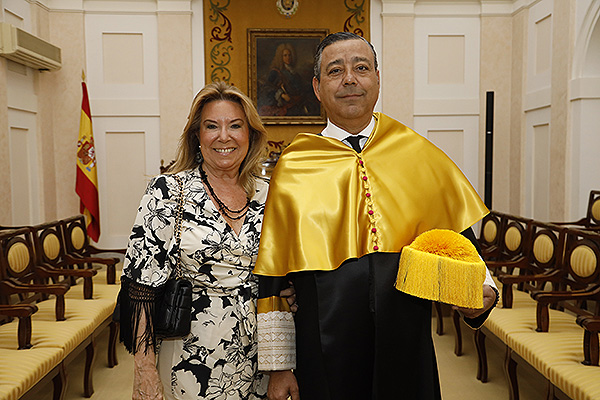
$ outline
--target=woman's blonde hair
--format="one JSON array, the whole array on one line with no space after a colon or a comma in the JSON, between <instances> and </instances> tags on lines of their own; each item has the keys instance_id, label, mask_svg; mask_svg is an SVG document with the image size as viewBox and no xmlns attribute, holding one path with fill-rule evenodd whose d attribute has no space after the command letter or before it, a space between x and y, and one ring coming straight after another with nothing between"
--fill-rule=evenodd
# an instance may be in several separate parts
<instances>
[{"instance_id":1,"label":"woman's blonde hair","mask_svg":"<svg viewBox=\"0 0 600 400\"><path fill-rule=\"evenodd\" d=\"M201 113L204 106L213 101L230 101L240 105L243 109L249 125L249 145L247 154L240 166L239 173L239 182L249 197L253 196L255 188L255 179L259 175L260 165L263 160L267 142L267 134L256 109L251 100L237 88L224 82L215 82L205 86L196 96L193 101L186 125L180 138L175 163L169 168L168 173L172 174L182 171L197 168L199 164L198 157L200 143L198 137L201 121Z\"/></svg>"}]
</instances>

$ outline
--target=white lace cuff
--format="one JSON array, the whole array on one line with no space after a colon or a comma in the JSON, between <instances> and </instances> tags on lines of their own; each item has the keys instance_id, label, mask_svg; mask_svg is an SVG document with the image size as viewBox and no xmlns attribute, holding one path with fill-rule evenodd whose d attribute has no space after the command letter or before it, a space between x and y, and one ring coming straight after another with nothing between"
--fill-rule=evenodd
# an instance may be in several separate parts
<instances>
[{"instance_id":1,"label":"white lace cuff","mask_svg":"<svg viewBox=\"0 0 600 400\"><path fill-rule=\"evenodd\" d=\"M260 370L267 371L276 371L294 369L296 366L296 354L295 329L293 317L291 312L275 311L269 311L269 312L257 314L258 324L258 365Z\"/></svg>"}]
</instances>

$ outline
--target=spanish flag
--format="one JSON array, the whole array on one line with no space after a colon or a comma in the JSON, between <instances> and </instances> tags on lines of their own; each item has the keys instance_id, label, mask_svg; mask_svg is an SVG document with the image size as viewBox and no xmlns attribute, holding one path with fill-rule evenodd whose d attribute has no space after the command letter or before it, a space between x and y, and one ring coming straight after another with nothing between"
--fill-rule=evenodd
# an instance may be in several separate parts
<instances>
[{"instance_id":1,"label":"spanish flag","mask_svg":"<svg viewBox=\"0 0 600 400\"><path fill-rule=\"evenodd\" d=\"M76 186L76 192L80 198L80 212L84 214L86 218L86 228L89 237L96 242L98 241L100 234L98 185L95 148L94 143L89 102L86 83L83 80L82 84L83 94L81 114L79 136L77 144L77 163Z\"/></svg>"}]
</instances>

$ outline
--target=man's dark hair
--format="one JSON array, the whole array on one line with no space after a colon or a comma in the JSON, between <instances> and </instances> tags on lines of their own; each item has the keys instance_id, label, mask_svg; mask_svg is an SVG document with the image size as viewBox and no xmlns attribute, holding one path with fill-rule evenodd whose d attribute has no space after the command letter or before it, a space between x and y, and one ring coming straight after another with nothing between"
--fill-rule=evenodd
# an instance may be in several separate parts
<instances>
[{"instance_id":1,"label":"man's dark hair","mask_svg":"<svg viewBox=\"0 0 600 400\"><path fill-rule=\"evenodd\" d=\"M376 53L374 48L372 44L368 41L362 37L353 33L349 32L337 32L328 35L322 40L317 48L316 53L314 59L314 75L319 82L320 80L322 54L323 50L328 46L336 42L341 41L350 40L354 40L358 39L363 41L368 44L372 51L374 59L374 66L376 71L378 69L378 65Z\"/></svg>"}]
</instances>

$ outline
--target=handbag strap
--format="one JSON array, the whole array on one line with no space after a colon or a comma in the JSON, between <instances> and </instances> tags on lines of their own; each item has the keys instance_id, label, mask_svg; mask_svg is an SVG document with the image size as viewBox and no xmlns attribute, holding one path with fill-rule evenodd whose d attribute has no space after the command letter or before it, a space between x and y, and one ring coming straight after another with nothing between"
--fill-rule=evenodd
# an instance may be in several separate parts
<instances>
[{"instance_id":1,"label":"handbag strap","mask_svg":"<svg viewBox=\"0 0 600 400\"><path fill-rule=\"evenodd\" d=\"M177 260L175 266L175 278L182 278L181 264L180 246L181 238L181 230L183 217L184 207L184 195L183 182L181 177L177 175L173 175L177 182L180 190L179 196L177 204L176 214L175 231L175 236L177 252Z\"/></svg>"}]
</instances>

